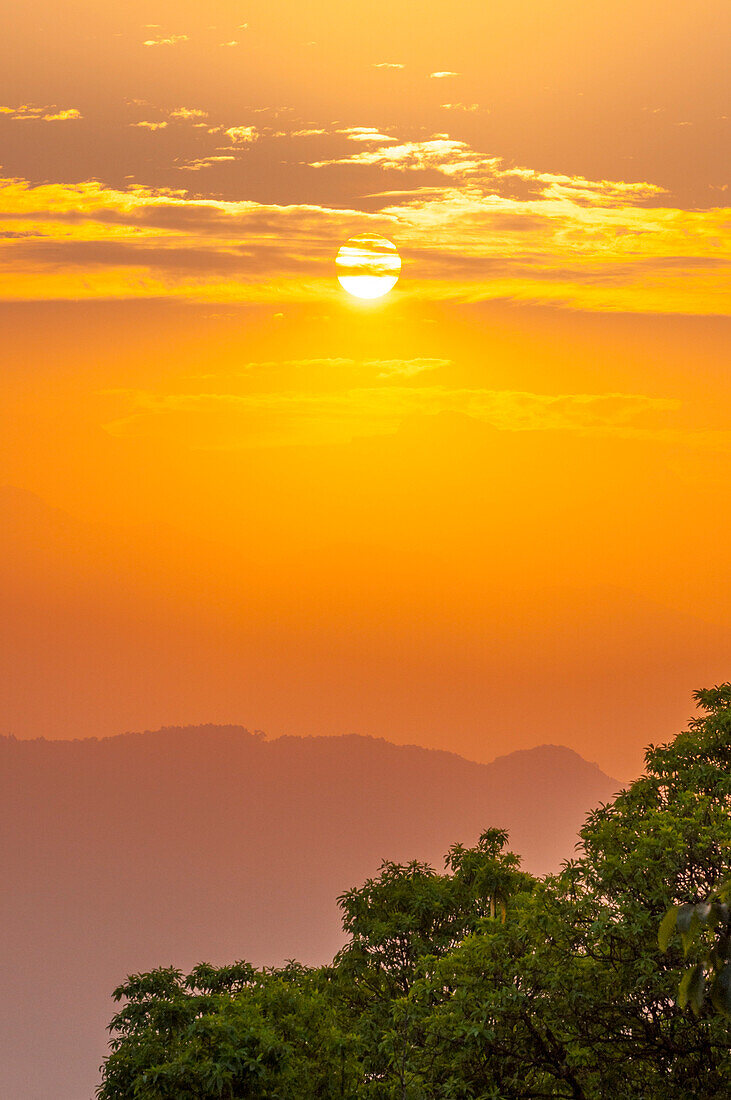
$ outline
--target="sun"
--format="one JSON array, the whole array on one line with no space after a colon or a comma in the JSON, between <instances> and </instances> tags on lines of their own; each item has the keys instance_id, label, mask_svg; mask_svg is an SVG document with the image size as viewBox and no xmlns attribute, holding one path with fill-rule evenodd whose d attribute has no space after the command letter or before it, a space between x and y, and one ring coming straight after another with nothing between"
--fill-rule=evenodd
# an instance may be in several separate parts
<instances>
[{"instance_id":1,"label":"sun","mask_svg":"<svg viewBox=\"0 0 731 1100\"><path fill-rule=\"evenodd\" d=\"M351 238L341 248L336 258L337 277L342 287L351 295L365 299L373 299L385 295L396 285L401 271L401 260L393 243L382 237L368 234Z\"/></svg>"}]
</instances>

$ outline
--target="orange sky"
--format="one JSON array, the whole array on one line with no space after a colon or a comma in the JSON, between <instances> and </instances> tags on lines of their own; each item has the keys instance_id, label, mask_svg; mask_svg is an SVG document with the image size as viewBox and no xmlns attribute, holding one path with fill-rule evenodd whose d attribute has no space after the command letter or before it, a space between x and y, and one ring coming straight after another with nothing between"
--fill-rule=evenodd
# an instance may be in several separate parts
<instances>
[{"instance_id":1,"label":"orange sky","mask_svg":"<svg viewBox=\"0 0 731 1100\"><path fill-rule=\"evenodd\" d=\"M9 12L0 45L0 281L4 394L0 415L0 517L10 534L0 548L5 620L0 695L3 730L21 737L101 735L171 723L231 721L277 733L367 733L456 751L477 760L549 740L569 745L622 779L639 770L643 745L673 732L691 712L691 690L730 675L728 243L728 4L653 2L371 3L313 2L66 4L37 0ZM335 279L334 256L345 239L367 231L394 241L404 263L397 289L375 303L348 298Z\"/></svg>"}]
</instances>

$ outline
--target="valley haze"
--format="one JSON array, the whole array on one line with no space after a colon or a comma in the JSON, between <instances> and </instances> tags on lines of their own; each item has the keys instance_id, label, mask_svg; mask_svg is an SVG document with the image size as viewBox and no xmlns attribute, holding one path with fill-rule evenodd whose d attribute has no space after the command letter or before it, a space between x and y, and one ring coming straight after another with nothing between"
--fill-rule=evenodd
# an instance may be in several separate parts
<instances>
[{"instance_id":1,"label":"valley haze","mask_svg":"<svg viewBox=\"0 0 731 1100\"><path fill-rule=\"evenodd\" d=\"M89 1100L105 1048L105 1026L112 1012L111 992L127 973L172 963L184 969L204 960L219 964L243 957L256 965L276 965L291 957L310 964L327 962L343 943L336 898L377 870L381 860L427 860L440 869L448 846L457 841L472 843L487 826L509 828L511 847L522 855L526 871L550 873L571 856L586 811L615 794L619 784L570 749L545 744L479 765L454 754L357 736L266 739L236 726L199 726L74 741L0 739L0 873L6 886L0 904L3 985L13 993L2 1001L0 1027L5 1050L0 1069L0 1094L19 1100Z\"/></svg>"}]
</instances>

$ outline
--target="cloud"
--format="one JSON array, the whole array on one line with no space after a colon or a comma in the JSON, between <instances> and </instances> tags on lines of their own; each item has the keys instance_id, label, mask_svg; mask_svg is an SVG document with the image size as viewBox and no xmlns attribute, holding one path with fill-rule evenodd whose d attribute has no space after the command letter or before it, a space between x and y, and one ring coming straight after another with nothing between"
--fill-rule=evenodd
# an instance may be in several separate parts
<instances>
[{"instance_id":1,"label":"cloud","mask_svg":"<svg viewBox=\"0 0 731 1100\"><path fill-rule=\"evenodd\" d=\"M446 110L460 111L472 113L480 109L477 103L466 104L460 103L442 103L439 108Z\"/></svg>"},{"instance_id":2,"label":"cloud","mask_svg":"<svg viewBox=\"0 0 731 1100\"><path fill-rule=\"evenodd\" d=\"M346 136L348 140L359 142L393 142L397 139L382 133L377 129L373 127L361 127L352 127L336 130L337 134Z\"/></svg>"},{"instance_id":3,"label":"cloud","mask_svg":"<svg viewBox=\"0 0 731 1100\"><path fill-rule=\"evenodd\" d=\"M177 166L180 171L198 171L212 167L217 164L223 162L231 162L236 160L236 156L219 154L192 160Z\"/></svg>"},{"instance_id":4,"label":"cloud","mask_svg":"<svg viewBox=\"0 0 731 1100\"><path fill-rule=\"evenodd\" d=\"M433 358L414 358L410 359L390 359L368 360L363 363L365 367L376 369L379 377L387 378L395 376L412 377L423 372L434 370L451 365L452 361L447 359Z\"/></svg>"},{"instance_id":5,"label":"cloud","mask_svg":"<svg viewBox=\"0 0 731 1100\"><path fill-rule=\"evenodd\" d=\"M401 63L385 62L381 62L375 63L372 66L378 69L382 69L403 70L405 67L405 65Z\"/></svg>"},{"instance_id":6,"label":"cloud","mask_svg":"<svg viewBox=\"0 0 731 1100\"><path fill-rule=\"evenodd\" d=\"M133 127L143 128L154 131L168 127L168 121L150 122L152 121L140 121L129 124Z\"/></svg>"},{"instance_id":7,"label":"cloud","mask_svg":"<svg viewBox=\"0 0 731 1100\"><path fill-rule=\"evenodd\" d=\"M313 162L310 167L320 168L338 165L360 165L403 170L434 170L446 175L464 174L466 170L479 168L480 163L472 154L468 146L463 142L454 140L445 135L435 135L430 139L422 141L412 141L393 146L375 148L329 160Z\"/></svg>"},{"instance_id":8,"label":"cloud","mask_svg":"<svg viewBox=\"0 0 731 1100\"><path fill-rule=\"evenodd\" d=\"M441 135L429 140L357 150L345 160L378 168L389 162L414 186L385 194L369 212L315 204L266 204L190 196L184 189L108 188L97 182L32 185L22 180L0 179L0 300L162 297L215 303L308 301L341 302L343 293L335 280L333 258L343 241L362 232L374 232L394 241L409 261L395 294L422 302L445 300L468 302L498 299L535 302L593 311L716 314L728 313L729 232L731 215L725 207L686 211L669 205L661 188L650 183L584 179L509 165ZM196 157L178 165L182 172L202 172L239 159L235 146L228 152ZM427 168L431 174L428 187L422 182Z\"/></svg>"},{"instance_id":9,"label":"cloud","mask_svg":"<svg viewBox=\"0 0 731 1100\"><path fill-rule=\"evenodd\" d=\"M234 126L225 130L225 133L234 144L250 144L256 141L259 135L257 129L252 126Z\"/></svg>"},{"instance_id":10,"label":"cloud","mask_svg":"<svg viewBox=\"0 0 731 1100\"><path fill-rule=\"evenodd\" d=\"M239 42L235 40L231 40L231 41L220 43L220 46L225 47L235 47L239 46Z\"/></svg>"},{"instance_id":11,"label":"cloud","mask_svg":"<svg viewBox=\"0 0 731 1100\"><path fill-rule=\"evenodd\" d=\"M56 105L39 107L26 104L15 107L0 106L0 114L8 115L14 121L21 121L36 120L48 122L68 121L79 120L83 118L79 110L75 108L58 109Z\"/></svg>"},{"instance_id":12,"label":"cloud","mask_svg":"<svg viewBox=\"0 0 731 1100\"><path fill-rule=\"evenodd\" d=\"M71 108L69 109L56 110L52 109L41 116L43 121L51 122L56 121L64 121L77 120L83 117L78 109Z\"/></svg>"},{"instance_id":13,"label":"cloud","mask_svg":"<svg viewBox=\"0 0 731 1100\"><path fill-rule=\"evenodd\" d=\"M152 39L145 40L142 45L146 47L167 46L173 46L183 42L189 41L189 36L182 34L172 35L166 37L159 37Z\"/></svg>"},{"instance_id":14,"label":"cloud","mask_svg":"<svg viewBox=\"0 0 731 1100\"><path fill-rule=\"evenodd\" d=\"M429 74L430 78L435 79L442 79L460 76L461 74L456 72L450 71L437 71Z\"/></svg>"},{"instance_id":15,"label":"cloud","mask_svg":"<svg viewBox=\"0 0 731 1100\"><path fill-rule=\"evenodd\" d=\"M204 119L208 118L208 112L195 108L179 107L169 112L169 117L173 119L185 120Z\"/></svg>"},{"instance_id":16,"label":"cloud","mask_svg":"<svg viewBox=\"0 0 731 1100\"><path fill-rule=\"evenodd\" d=\"M678 401L631 394L564 394L554 395L481 389L451 389L440 386L402 386L386 384L325 392L212 393L159 395L144 391L115 391L109 395L133 405L130 412L106 424L106 430L115 437L162 439L179 446L207 449L239 449L254 446L320 445L351 442L355 438L395 433L406 418L458 413L503 431L620 431L639 419L678 409Z\"/></svg>"},{"instance_id":17,"label":"cloud","mask_svg":"<svg viewBox=\"0 0 731 1100\"><path fill-rule=\"evenodd\" d=\"M467 198L473 198L476 188L493 191L499 186L507 185L512 193L521 186L526 195L558 200L569 198L578 203L614 205L629 198L645 201L665 193L663 187L646 182L593 181L580 176L568 176L505 164L501 157L480 153L464 141L452 139L448 134L441 133L424 140L384 145L324 161L313 162L310 167L321 168L344 165L358 165L413 172L435 172L470 185L472 189L463 192Z\"/></svg>"},{"instance_id":18,"label":"cloud","mask_svg":"<svg viewBox=\"0 0 731 1100\"><path fill-rule=\"evenodd\" d=\"M279 372L292 369L312 372L313 370L340 371L344 369L355 370L363 370L379 378L404 377L413 377L421 373L452 365L452 360L440 358L402 358L357 360L350 358L336 357L338 358L314 358L274 361L256 361L248 363L239 371L234 372L234 376L241 377L258 372ZM221 378L220 372L195 376L204 379Z\"/></svg>"}]
</instances>

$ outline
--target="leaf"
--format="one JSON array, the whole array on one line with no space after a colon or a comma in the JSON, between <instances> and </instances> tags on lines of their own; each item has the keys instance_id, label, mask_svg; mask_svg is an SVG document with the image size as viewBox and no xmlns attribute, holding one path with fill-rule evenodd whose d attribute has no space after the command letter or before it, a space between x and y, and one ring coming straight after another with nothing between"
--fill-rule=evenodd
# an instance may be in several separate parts
<instances>
[{"instance_id":1,"label":"leaf","mask_svg":"<svg viewBox=\"0 0 731 1100\"><path fill-rule=\"evenodd\" d=\"M731 962L726 962L725 966L721 970L716 976L711 989L711 999L714 1006L720 1014L731 1017Z\"/></svg>"},{"instance_id":2,"label":"leaf","mask_svg":"<svg viewBox=\"0 0 731 1100\"><path fill-rule=\"evenodd\" d=\"M689 1004L697 1016L702 1008L705 986L705 975L703 963L699 963L685 972L679 986L678 1005L683 1010Z\"/></svg>"},{"instance_id":3,"label":"leaf","mask_svg":"<svg viewBox=\"0 0 731 1100\"><path fill-rule=\"evenodd\" d=\"M695 908L694 904L683 904L677 910L677 929L684 937L690 930Z\"/></svg>"},{"instance_id":4,"label":"leaf","mask_svg":"<svg viewBox=\"0 0 731 1100\"><path fill-rule=\"evenodd\" d=\"M681 935L683 944L684 954L687 956L689 950L692 945L695 936L700 926L696 912L696 906L692 904L683 904L678 910L676 926Z\"/></svg>"},{"instance_id":5,"label":"leaf","mask_svg":"<svg viewBox=\"0 0 731 1100\"><path fill-rule=\"evenodd\" d=\"M678 906L673 906L667 911L660 924L658 931L658 944L661 951L666 952L671 938L675 930L678 914Z\"/></svg>"}]
</instances>

